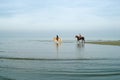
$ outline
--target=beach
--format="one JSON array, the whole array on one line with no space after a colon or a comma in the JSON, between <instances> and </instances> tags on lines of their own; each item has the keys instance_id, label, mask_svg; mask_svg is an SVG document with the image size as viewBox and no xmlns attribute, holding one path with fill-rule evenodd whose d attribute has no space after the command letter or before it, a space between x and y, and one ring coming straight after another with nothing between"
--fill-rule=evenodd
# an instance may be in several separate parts
<instances>
[{"instance_id":1,"label":"beach","mask_svg":"<svg viewBox=\"0 0 120 80\"><path fill-rule=\"evenodd\" d=\"M120 80L120 0L0 0L0 58L0 80Z\"/></svg>"},{"instance_id":2,"label":"beach","mask_svg":"<svg viewBox=\"0 0 120 80\"><path fill-rule=\"evenodd\" d=\"M74 41L68 40L64 41L60 44L57 44L55 43L51 40L35 40L37 39L31 40L21 40L17 39L19 40L6 40L0 41L0 80L118 80L120 77L120 56L119 51L120 53L120 47L118 46L103 45L84 43L86 44L79 43L79 44Z\"/></svg>"},{"instance_id":3,"label":"beach","mask_svg":"<svg viewBox=\"0 0 120 80\"><path fill-rule=\"evenodd\" d=\"M112 41L108 40L109 41L103 41L99 40L101 41L97 40L99 41L89 41L85 43L88 43L95 44L108 45L120 46L120 40L116 40Z\"/></svg>"}]
</instances>

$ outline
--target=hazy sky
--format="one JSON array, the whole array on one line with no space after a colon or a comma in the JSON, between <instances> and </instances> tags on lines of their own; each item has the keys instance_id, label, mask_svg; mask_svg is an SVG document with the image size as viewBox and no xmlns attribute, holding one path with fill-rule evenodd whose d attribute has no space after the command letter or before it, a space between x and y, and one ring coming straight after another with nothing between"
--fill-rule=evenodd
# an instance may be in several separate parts
<instances>
[{"instance_id":1,"label":"hazy sky","mask_svg":"<svg viewBox=\"0 0 120 80\"><path fill-rule=\"evenodd\" d=\"M0 31L15 31L19 30L28 31L34 31L53 30L63 30L70 31L74 30L87 31L97 31L101 30L113 31L111 30L118 32L120 31L120 0L0 0Z\"/></svg>"}]
</instances>

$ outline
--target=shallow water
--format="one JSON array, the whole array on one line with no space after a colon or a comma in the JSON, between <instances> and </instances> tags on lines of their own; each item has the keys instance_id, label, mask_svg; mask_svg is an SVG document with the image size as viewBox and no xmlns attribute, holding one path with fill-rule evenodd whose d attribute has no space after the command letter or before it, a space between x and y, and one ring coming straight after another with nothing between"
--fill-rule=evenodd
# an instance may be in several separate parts
<instances>
[{"instance_id":1,"label":"shallow water","mask_svg":"<svg viewBox=\"0 0 120 80\"><path fill-rule=\"evenodd\" d=\"M74 41L65 41L61 44L55 44L54 42L47 40L9 40L7 41L0 41L0 80L119 80L120 78L120 67L119 69L120 63L120 56L119 51L120 53L120 47L118 46L98 45L92 44L88 44L82 45L84 44L78 44Z\"/></svg>"}]
</instances>

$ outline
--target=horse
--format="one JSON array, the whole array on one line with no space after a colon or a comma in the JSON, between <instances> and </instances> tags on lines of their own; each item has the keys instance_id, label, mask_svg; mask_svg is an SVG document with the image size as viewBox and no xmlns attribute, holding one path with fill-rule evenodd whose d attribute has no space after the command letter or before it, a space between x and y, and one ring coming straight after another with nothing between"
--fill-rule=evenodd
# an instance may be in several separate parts
<instances>
[{"instance_id":1,"label":"horse","mask_svg":"<svg viewBox=\"0 0 120 80\"><path fill-rule=\"evenodd\" d=\"M85 39L82 35L81 37L77 35L74 37L78 39L77 40L79 43L81 39L83 44L84 42L85 44Z\"/></svg>"}]
</instances>

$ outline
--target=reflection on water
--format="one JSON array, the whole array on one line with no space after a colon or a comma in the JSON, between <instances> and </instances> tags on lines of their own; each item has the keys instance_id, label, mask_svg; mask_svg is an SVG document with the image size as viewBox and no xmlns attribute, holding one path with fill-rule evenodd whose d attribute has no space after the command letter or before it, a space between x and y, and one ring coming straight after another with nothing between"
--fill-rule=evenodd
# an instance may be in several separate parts
<instances>
[{"instance_id":1,"label":"reflection on water","mask_svg":"<svg viewBox=\"0 0 120 80\"><path fill-rule=\"evenodd\" d=\"M80 43L76 45L78 46L76 47L80 48L84 48L85 44L84 43Z\"/></svg>"},{"instance_id":2,"label":"reflection on water","mask_svg":"<svg viewBox=\"0 0 120 80\"><path fill-rule=\"evenodd\" d=\"M8 42L3 43L5 44L0 45L0 80L119 80L120 78L120 59L118 59L120 56L119 51L120 53L120 47L110 46L97 45L87 44L77 44L73 42L68 42L60 44L56 44L51 42L45 41L25 41L23 42L9 42L9 45ZM114 58L116 59L112 59L113 58Z\"/></svg>"},{"instance_id":3,"label":"reflection on water","mask_svg":"<svg viewBox=\"0 0 120 80\"><path fill-rule=\"evenodd\" d=\"M76 44L75 42L71 42L67 41L60 44L57 44L51 41L52 42L48 41L41 41L36 40L34 41L11 41L10 43L10 40L8 45L8 42L1 43L3 44L1 45L0 46L1 50L0 51L0 57L4 57L17 58L30 58L28 59L32 58L37 59L35 58L40 59L79 59L83 58L81 59L87 58L91 59L96 58L94 59L99 58L119 58L120 56L119 51L120 53L120 47L114 46L97 45L89 44L81 44L83 43Z\"/></svg>"},{"instance_id":4,"label":"reflection on water","mask_svg":"<svg viewBox=\"0 0 120 80\"><path fill-rule=\"evenodd\" d=\"M76 55L76 56L78 59L82 59L84 56L83 57L84 53L85 44L83 43L77 43L76 47L77 45L76 52L77 50Z\"/></svg>"},{"instance_id":5,"label":"reflection on water","mask_svg":"<svg viewBox=\"0 0 120 80\"><path fill-rule=\"evenodd\" d=\"M57 54L56 58L59 59L59 48L61 45L61 43L55 43L56 47L56 54Z\"/></svg>"},{"instance_id":6,"label":"reflection on water","mask_svg":"<svg viewBox=\"0 0 120 80\"><path fill-rule=\"evenodd\" d=\"M72 46L71 43L63 43L62 45L57 43L55 43L55 52L56 56L55 59L81 59L82 58L83 60L84 56L83 58L84 52L85 44L81 43L78 44L72 43Z\"/></svg>"}]
</instances>

